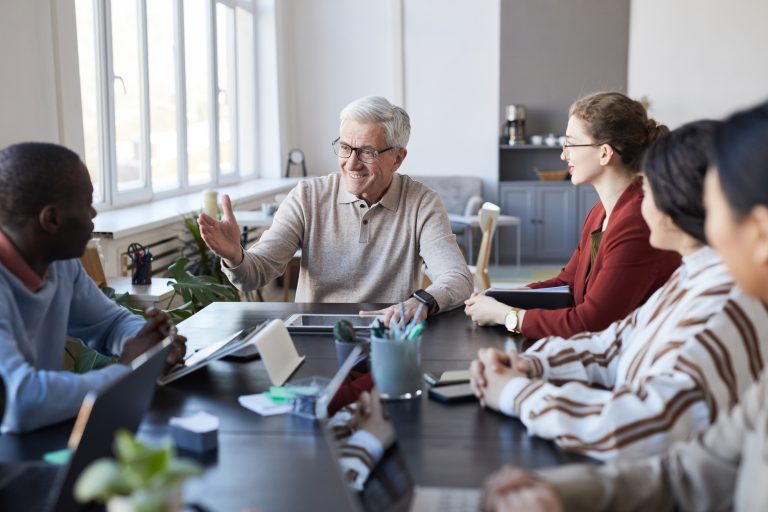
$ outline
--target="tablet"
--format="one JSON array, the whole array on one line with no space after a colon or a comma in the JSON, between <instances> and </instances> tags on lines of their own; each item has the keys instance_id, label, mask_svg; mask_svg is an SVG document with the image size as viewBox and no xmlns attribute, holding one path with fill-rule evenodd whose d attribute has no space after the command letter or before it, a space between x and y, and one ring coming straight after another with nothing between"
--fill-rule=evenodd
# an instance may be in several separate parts
<instances>
[{"instance_id":1,"label":"tablet","mask_svg":"<svg viewBox=\"0 0 768 512\"><path fill-rule=\"evenodd\" d=\"M247 346L253 340L255 335L263 328L266 323L263 323L257 326L243 329L223 339L188 353L182 363L178 364L167 373L158 379L159 385L164 385L207 365L211 362L233 353Z\"/></svg>"},{"instance_id":2,"label":"tablet","mask_svg":"<svg viewBox=\"0 0 768 512\"><path fill-rule=\"evenodd\" d=\"M370 330L375 320L383 317L374 315L334 314L295 314L286 319L286 326L290 332L308 332L331 333L336 322L342 320L346 320L350 322L355 330Z\"/></svg>"}]
</instances>

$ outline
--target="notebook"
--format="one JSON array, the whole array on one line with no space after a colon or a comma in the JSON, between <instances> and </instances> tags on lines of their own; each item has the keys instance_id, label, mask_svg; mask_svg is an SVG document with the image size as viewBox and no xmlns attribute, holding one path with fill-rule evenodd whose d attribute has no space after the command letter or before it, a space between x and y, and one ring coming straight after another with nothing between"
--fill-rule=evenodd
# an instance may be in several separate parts
<instances>
[{"instance_id":1,"label":"notebook","mask_svg":"<svg viewBox=\"0 0 768 512\"><path fill-rule=\"evenodd\" d=\"M480 489L416 486L405 459L396 440L386 451L367 479L361 492L356 491L346 482L341 464L336 465L339 476L341 490L348 495L354 510L361 512L370 512L400 510L414 512L451 512L478 511L480 506L481 494ZM328 420L329 415L327 408L343 390L345 385L354 387L355 383L366 382L368 386L358 386L356 391L362 391L364 387L373 387L372 382L358 372L361 354L359 348L355 348L333 378L326 390L318 400L318 418L322 418L324 438L334 456L339 457L336 438ZM349 379L354 373L354 383Z\"/></svg>"},{"instance_id":2,"label":"notebook","mask_svg":"<svg viewBox=\"0 0 768 512\"><path fill-rule=\"evenodd\" d=\"M163 342L135 359L132 364L132 371L97 394L93 392L88 393L83 402L69 438L68 446L72 453L68 463L62 467L34 461L0 465L0 510L18 510L22 502L24 510L63 512L78 511L84 507L75 501L72 493L74 484L82 471L93 461L99 458L113 456L112 447L115 431L121 428L136 432L153 396L157 379L165 365L165 360L173 345L167 337Z\"/></svg>"},{"instance_id":3,"label":"notebook","mask_svg":"<svg viewBox=\"0 0 768 512\"><path fill-rule=\"evenodd\" d=\"M561 309L572 305L572 296L568 286L534 289L515 289L489 288L484 294L505 304L522 309Z\"/></svg>"}]
</instances>

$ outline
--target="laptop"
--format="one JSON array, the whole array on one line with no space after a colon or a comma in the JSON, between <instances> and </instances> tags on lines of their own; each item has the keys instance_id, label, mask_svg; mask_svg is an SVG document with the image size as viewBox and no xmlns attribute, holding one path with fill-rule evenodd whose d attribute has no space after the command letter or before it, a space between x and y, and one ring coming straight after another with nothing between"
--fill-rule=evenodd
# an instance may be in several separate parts
<instances>
[{"instance_id":1,"label":"laptop","mask_svg":"<svg viewBox=\"0 0 768 512\"><path fill-rule=\"evenodd\" d=\"M91 462L99 458L113 456L112 449L115 430L122 428L135 433L152 399L156 385L156 380L163 370L167 356L172 347L171 339L167 338L161 343L134 359L131 372L98 393L92 391L86 395L69 438L68 447L72 453L67 464L56 466L36 461L0 465L0 510L28 510L62 512L78 511L87 507L76 502L73 495L74 484L81 473Z\"/></svg>"},{"instance_id":2,"label":"laptop","mask_svg":"<svg viewBox=\"0 0 768 512\"><path fill-rule=\"evenodd\" d=\"M361 352L359 348L355 348L333 378L323 394L318 398L317 415L323 425L323 437L339 463L335 466L339 472L343 490L349 497L355 510L360 512L397 511L422 512L453 512L476 511L480 508L481 494L480 489L417 486L410 472L405 458L401 452L395 434L395 441L384 453L371 472L364 484L362 491L357 491L347 483L340 459L340 453L334 430L329 424L333 410L319 410L330 407L333 403L336 410L339 406L339 396L345 396L344 402L349 402L355 393L350 393L350 387L358 394L367 388L373 388L372 380L367 376L359 373ZM390 421L382 417L382 421Z\"/></svg>"}]
</instances>

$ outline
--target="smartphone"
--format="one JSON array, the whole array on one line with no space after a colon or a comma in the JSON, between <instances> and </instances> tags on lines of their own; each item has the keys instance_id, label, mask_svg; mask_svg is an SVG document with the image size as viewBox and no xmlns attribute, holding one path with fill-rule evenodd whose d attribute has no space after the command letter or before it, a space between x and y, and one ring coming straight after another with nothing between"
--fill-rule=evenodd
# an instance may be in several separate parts
<instances>
[{"instance_id":1,"label":"smartphone","mask_svg":"<svg viewBox=\"0 0 768 512\"><path fill-rule=\"evenodd\" d=\"M467 383L460 384L456 384L430 388L428 392L430 398L431 398L444 403L455 403L475 400L476 398L469 384Z\"/></svg>"},{"instance_id":2,"label":"smartphone","mask_svg":"<svg viewBox=\"0 0 768 512\"><path fill-rule=\"evenodd\" d=\"M470 381L470 374L468 370L453 370L455 371L435 372L428 372L423 375L426 382L433 386L441 386L453 384L466 383Z\"/></svg>"}]
</instances>

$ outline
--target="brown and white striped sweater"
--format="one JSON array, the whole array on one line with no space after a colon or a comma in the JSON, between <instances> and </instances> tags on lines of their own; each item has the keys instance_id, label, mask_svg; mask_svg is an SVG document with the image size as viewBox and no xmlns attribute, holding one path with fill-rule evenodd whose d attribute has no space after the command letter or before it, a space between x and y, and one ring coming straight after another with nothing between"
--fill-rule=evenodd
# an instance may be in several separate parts
<instances>
[{"instance_id":1,"label":"brown and white striped sweater","mask_svg":"<svg viewBox=\"0 0 768 512\"><path fill-rule=\"evenodd\" d=\"M600 459L643 456L663 452L673 443L705 430L713 421L719 411L733 406L747 387L759 377L768 351L768 312L762 303L745 295L735 284L718 254L711 248L705 247L683 259L683 264L649 300L625 319L615 322L602 332L579 334L571 338L549 337L539 340L523 356L532 363L531 378L516 378L506 385L501 396L501 410L522 420L531 434L554 440L564 448L582 452Z\"/></svg>"}]
</instances>

